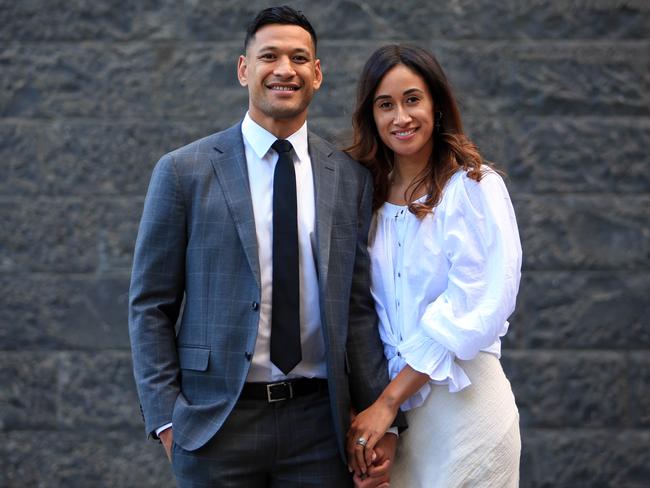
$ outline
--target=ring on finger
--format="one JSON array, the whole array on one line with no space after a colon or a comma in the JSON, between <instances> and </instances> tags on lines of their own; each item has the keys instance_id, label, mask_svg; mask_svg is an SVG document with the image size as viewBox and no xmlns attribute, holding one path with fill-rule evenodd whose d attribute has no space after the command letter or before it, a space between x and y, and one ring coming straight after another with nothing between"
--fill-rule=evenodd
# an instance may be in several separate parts
<instances>
[{"instance_id":1,"label":"ring on finger","mask_svg":"<svg viewBox=\"0 0 650 488\"><path fill-rule=\"evenodd\" d=\"M356 444L359 445L363 446L365 449L365 445L366 447L368 441L363 437L359 437L356 441Z\"/></svg>"}]
</instances>

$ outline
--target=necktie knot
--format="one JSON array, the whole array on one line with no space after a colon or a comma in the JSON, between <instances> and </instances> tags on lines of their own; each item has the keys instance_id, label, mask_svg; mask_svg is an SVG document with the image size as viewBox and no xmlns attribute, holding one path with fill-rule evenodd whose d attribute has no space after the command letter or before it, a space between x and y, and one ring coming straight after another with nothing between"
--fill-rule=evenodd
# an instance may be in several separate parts
<instances>
[{"instance_id":1,"label":"necktie knot","mask_svg":"<svg viewBox=\"0 0 650 488\"><path fill-rule=\"evenodd\" d=\"M277 139L271 146L278 154L290 152L293 148L291 143L287 140L281 139Z\"/></svg>"}]
</instances>

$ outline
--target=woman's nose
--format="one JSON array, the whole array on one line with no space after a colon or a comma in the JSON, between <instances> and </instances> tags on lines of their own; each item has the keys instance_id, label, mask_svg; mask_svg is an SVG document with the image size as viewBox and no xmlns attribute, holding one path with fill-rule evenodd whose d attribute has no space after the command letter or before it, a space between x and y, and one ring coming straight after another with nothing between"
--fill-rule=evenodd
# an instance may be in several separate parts
<instances>
[{"instance_id":1,"label":"woman's nose","mask_svg":"<svg viewBox=\"0 0 650 488\"><path fill-rule=\"evenodd\" d=\"M397 125L401 126L406 124L410 122L411 121L411 117L409 113L405 108L398 106L395 115L394 121L395 125Z\"/></svg>"}]
</instances>

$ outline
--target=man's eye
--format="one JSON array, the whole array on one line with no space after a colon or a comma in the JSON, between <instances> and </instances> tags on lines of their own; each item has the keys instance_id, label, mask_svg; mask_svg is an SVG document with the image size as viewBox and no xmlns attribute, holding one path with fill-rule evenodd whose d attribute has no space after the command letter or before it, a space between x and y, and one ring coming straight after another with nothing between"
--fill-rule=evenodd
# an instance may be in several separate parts
<instances>
[{"instance_id":1,"label":"man's eye","mask_svg":"<svg viewBox=\"0 0 650 488\"><path fill-rule=\"evenodd\" d=\"M294 61L300 63L304 63L308 61L308 58L307 58L303 56L294 56Z\"/></svg>"}]
</instances>

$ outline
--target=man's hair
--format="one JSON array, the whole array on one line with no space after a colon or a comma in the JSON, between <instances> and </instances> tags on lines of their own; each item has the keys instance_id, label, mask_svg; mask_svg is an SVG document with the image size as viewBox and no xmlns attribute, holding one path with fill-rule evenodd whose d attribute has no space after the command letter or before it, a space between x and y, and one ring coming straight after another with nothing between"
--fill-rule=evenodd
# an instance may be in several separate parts
<instances>
[{"instance_id":1,"label":"man's hair","mask_svg":"<svg viewBox=\"0 0 650 488\"><path fill-rule=\"evenodd\" d=\"M314 48L316 52L317 38L314 28L301 11L298 11L288 6L280 6L278 7L270 7L260 11L247 27L244 45L245 52L250 42L254 37L256 32L266 25L274 24L289 25L296 25L306 30L311 35Z\"/></svg>"}]
</instances>

